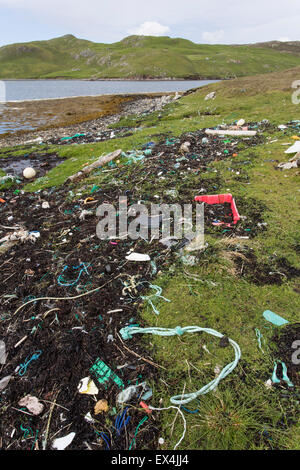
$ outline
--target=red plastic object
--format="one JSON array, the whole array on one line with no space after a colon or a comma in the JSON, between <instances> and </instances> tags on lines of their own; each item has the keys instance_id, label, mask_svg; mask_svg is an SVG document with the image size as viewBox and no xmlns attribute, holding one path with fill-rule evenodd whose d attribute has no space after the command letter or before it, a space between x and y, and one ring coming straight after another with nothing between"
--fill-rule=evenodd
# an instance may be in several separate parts
<instances>
[{"instance_id":1,"label":"red plastic object","mask_svg":"<svg viewBox=\"0 0 300 470\"><path fill-rule=\"evenodd\" d=\"M240 216L237 209L233 196L230 194L221 194L219 195L197 196L195 197L195 201L202 202L204 202L208 204L219 204L230 203L233 216L233 223L235 224L240 220Z\"/></svg>"},{"instance_id":2,"label":"red plastic object","mask_svg":"<svg viewBox=\"0 0 300 470\"><path fill-rule=\"evenodd\" d=\"M140 405L144 410L145 410L147 414L151 414L152 412L149 408L147 404L142 401L141 400Z\"/></svg>"}]
</instances>

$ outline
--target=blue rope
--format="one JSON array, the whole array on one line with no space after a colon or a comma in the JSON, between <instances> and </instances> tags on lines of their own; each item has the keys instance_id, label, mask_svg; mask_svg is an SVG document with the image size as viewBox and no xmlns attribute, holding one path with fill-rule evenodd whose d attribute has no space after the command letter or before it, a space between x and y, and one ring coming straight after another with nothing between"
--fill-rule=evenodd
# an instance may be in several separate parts
<instances>
[{"instance_id":1,"label":"blue rope","mask_svg":"<svg viewBox=\"0 0 300 470\"><path fill-rule=\"evenodd\" d=\"M125 422L125 419L126 413L128 409L128 406L123 412L121 415L117 415L115 422L115 424L116 430L118 435L120 435L122 428L126 427L129 422L131 417L129 415L126 420Z\"/></svg>"},{"instance_id":2,"label":"blue rope","mask_svg":"<svg viewBox=\"0 0 300 470\"><path fill-rule=\"evenodd\" d=\"M107 450L110 450L109 437L105 434L102 432L100 435L100 436L104 441L107 447Z\"/></svg>"},{"instance_id":3,"label":"blue rope","mask_svg":"<svg viewBox=\"0 0 300 470\"><path fill-rule=\"evenodd\" d=\"M30 359L26 358L24 363L20 365L19 375L21 376L25 375L26 372L29 364L34 360L37 360L40 356L42 354L42 350L41 352L40 350L35 353L34 353Z\"/></svg>"},{"instance_id":4,"label":"blue rope","mask_svg":"<svg viewBox=\"0 0 300 470\"><path fill-rule=\"evenodd\" d=\"M187 412L191 414L195 414L199 412L200 410L198 409L194 410L190 410L182 406L180 408Z\"/></svg>"}]
</instances>

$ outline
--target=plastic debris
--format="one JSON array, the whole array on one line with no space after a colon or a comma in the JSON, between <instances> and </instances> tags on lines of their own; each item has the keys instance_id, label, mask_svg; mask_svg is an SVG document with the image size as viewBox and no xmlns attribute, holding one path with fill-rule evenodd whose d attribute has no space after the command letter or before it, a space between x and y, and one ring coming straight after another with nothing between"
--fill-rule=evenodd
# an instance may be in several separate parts
<instances>
[{"instance_id":1,"label":"plastic debris","mask_svg":"<svg viewBox=\"0 0 300 470\"><path fill-rule=\"evenodd\" d=\"M130 402L132 398L136 396L140 387L145 387L146 384L145 383L141 383L143 384L129 386L129 387L122 391L117 397L117 403L121 404Z\"/></svg>"},{"instance_id":2,"label":"plastic debris","mask_svg":"<svg viewBox=\"0 0 300 470\"><path fill-rule=\"evenodd\" d=\"M285 162L279 163L277 167L283 169L287 169L296 168L300 166L300 153L299 151L296 155L291 158L288 162L284 163Z\"/></svg>"},{"instance_id":3,"label":"plastic debris","mask_svg":"<svg viewBox=\"0 0 300 470\"><path fill-rule=\"evenodd\" d=\"M293 383L292 383L287 375L287 368L285 363L281 361L275 361L274 364L274 368L272 376L272 383L278 384L282 382L281 381L277 376L277 368L279 363L281 364L282 368L282 380L286 382L289 387L294 387Z\"/></svg>"},{"instance_id":4,"label":"plastic debris","mask_svg":"<svg viewBox=\"0 0 300 470\"><path fill-rule=\"evenodd\" d=\"M90 412L89 412L85 415L84 420L87 422L91 424L94 424L95 422L95 421L92 417Z\"/></svg>"},{"instance_id":5,"label":"plastic debris","mask_svg":"<svg viewBox=\"0 0 300 470\"><path fill-rule=\"evenodd\" d=\"M238 212L233 196L230 194L219 194L221 195L201 196L197 196L195 197L195 201L202 202L204 202L208 204L219 204L230 203L233 216L233 224L236 224L240 219L241 218Z\"/></svg>"},{"instance_id":6,"label":"plastic debris","mask_svg":"<svg viewBox=\"0 0 300 470\"><path fill-rule=\"evenodd\" d=\"M6 351L6 347L4 341L0 340L0 364L3 365L6 363L6 357L7 359Z\"/></svg>"},{"instance_id":7,"label":"plastic debris","mask_svg":"<svg viewBox=\"0 0 300 470\"><path fill-rule=\"evenodd\" d=\"M124 388L124 384L122 380L102 361L98 358L95 363L91 368L90 370L92 374L96 377L99 383L100 384L106 389L112 384L110 383L115 383L118 387L123 389Z\"/></svg>"},{"instance_id":8,"label":"plastic debris","mask_svg":"<svg viewBox=\"0 0 300 470\"><path fill-rule=\"evenodd\" d=\"M65 450L72 442L76 434L73 432L61 438L55 439L52 444L52 448L56 449L57 450Z\"/></svg>"},{"instance_id":9,"label":"plastic debris","mask_svg":"<svg viewBox=\"0 0 300 470\"><path fill-rule=\"evenodd\" d=\"M21 241L23 244L26 240L27 241L35 242L37 238L41 237L39 232L30 232L26 230L20 230L16 232L15 232L0 239L0 243L6 242L17 241Z\"/></svg>"},{"instance_id":10,"label":"plastic debris","mask_svg":"<svg viewBox=\"0 0 300 470\"><path fill-rule=\"evenodd\" d=\"M271 389L273 384L272 380L270 379L268 379L264 384L267 389Z\"/></svg>"},{"instance_id":11,"label":"plastic debris","mask_svg":"<svg viewBox=\"0 0 300 470\"><path fill-rule=\"evenodd\" d=\"M44 406L43 404L39 402L38 398L35 397L30 395L27 395L18 402L19 406L25 406L33 415L37 415L41 414L44 408Z\"/></svg>"},{"instance_id":12,"label":"plastic debris","mask_svg":"<svg viewBox=\"0 0 300 470\"><path fill-rule=\"evenodd\" d=\"M212 92L208 94L207 94L204 99L206 100L204 101L207 101L215 98L216 96L216 92Z\"/></svg>"},{"instance_id":13,"label":"plastic debris","mask_svg":"<svg viewBox=\"0 0 300 470\"><path fill-rule=\"evenodd\" d=\"M145 254L135 253L131 253L130 255L126 256L126 259L129 261L135 261L139 262L150 261L151 259L149 255Z\"/></svg>"},{"instance_id":14,"label":"plastic debris","mask_svg":"<svg viewBox=\"0 0 300 470\"><path fill-rule=\"evenodd\" d=\"M108 412L109 408L107 400L103 399L100 399L96 404L94 408L94 411L95 415Z\"/></svg>"},{"instance_id":15,"label":"plastic debris","mask_svg":"<svg viewBox=\"0 0 300 470\"><path fill-rule=\"evenodd\" d=\"M297 153L300 152L300 141L296 141L292 146L288 148L285 152L287 154Z\"/></svg>"},{"instance_id":16,"label":"plastic debris","mask_svg":"<svg viewBox=\"0 0 300 470\"><path fill-rule=\"evenodd\" d=\"M281 326L285 324L289 323L289 322L280 316L269 310L267 310L263 312L263 317L268 321L272 323L277 326Z\"/></svg>"},{"instance_id":17,"label":"plastic debris","mask_svg":"<svg viewBox=\"0 0 300 470\"><path fill-rule=\"evenodd\" d=\"M84 394L93 395L97 395L99 391L97 387L93 381L90 377L84 377L80 382L78 386L78 389L79 393Z\"/></svg>"},{"instance_id":18,"label":"plastic debris","mask_svg":"<svg viewBox=\"0 0 300 470\"><path fill-rule=\"evenodd\" d=\"M29 167L24 169L23 174L24 178L29 179L31 179L35 177L36 176L36 172L33 168Z\"/></svg>"},{"instance_id":19,"label":"plastic debris","mask_svg":"<svg viewBox=\"0 0 300 470\"><path fill-rule=\"evenodd\" d=\"M0 380L0 391L4 390L7 386L9 383L12 376L10 375L5 377Z\"/></svg>"},{"instance_id":20,"label":"plastic debris","mask_svg":"<svg viewBox=\"0 0 300 470\"><path fill-rule=\"evenodd\" d=\"M189 142L183 142L185 143L181 144L180 148L180 152L187 153L191 150L190 149L191 143Z\"/></svg>"},{"instance_id":21,"label":"plastic debris","mask_svg":"<svg viewBox=\"0 0 300 470\"><path fill-rule=\"evenodd\" d=\"M222 135L241 136L255 136L257 133L257 131L237 130L222 130L206 129L205 132L206 134L211 135L219 135L224 136Z\"/></svg>"}]
</instances>

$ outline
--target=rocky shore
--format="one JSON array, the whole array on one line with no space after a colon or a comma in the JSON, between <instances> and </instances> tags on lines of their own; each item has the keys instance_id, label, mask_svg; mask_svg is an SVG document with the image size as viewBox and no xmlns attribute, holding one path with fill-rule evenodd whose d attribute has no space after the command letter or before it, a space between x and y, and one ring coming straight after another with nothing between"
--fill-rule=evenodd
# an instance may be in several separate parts
<instances>
[{"instance_id":1,"label":"rocky shore","mask_svg":"<svg viewBox=\"0 0 300 470\"><path fill-rule=\"evenodd\" d=\"M59 100L43 100L37 103L32 101L21 104L21 108L17 108L11 107L4 111L3 116L3 120L5 120L5 113L14 111L16 120L22 119L22 113L27 116L27 119L34 129L30 131L19 131L13 132L0 136L0 147L8 147L36 142L46 142L54 138L61 138L75 134L90 133L96 134L106 131L111 124L115 124L123 117L153 112L161 110L167 104L173 100L177 100L181 95L177 93L171 93L167 94L158 94L111 96L109 100L99 107L97 103L98 97L67 98ZM47 115L57 115L56 120L53 120L49 127L40 125L38 120ZM91 105L94 105L95 109L91 112ZM31 108L35 110L35 115L32 113ZM93 114L98 117L91 119ZM80 112L77 110L81 106ZM60 108L62 109L59 117Z\"/></svg>"}]
</instances>

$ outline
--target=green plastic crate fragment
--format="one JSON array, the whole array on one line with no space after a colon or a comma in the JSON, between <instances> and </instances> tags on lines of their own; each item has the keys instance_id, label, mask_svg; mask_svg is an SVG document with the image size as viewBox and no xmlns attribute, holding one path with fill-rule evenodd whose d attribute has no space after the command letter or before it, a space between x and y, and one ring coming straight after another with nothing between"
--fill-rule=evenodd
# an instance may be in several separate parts
<instances>
[{"instance_id":1,"label":"green plastic crate fragment","mask_svg":"<svg viewBox=\"0 0 300 470\"><path fill-rule=\"evenodd\" d=\"M104 386L106 390L111 384L113 381L119 388L124 389L125 387L123 381L102 361L98 358L94 364L90 369L90 371L96 378L100 385Z\"/></svg>"}]
</instances>

